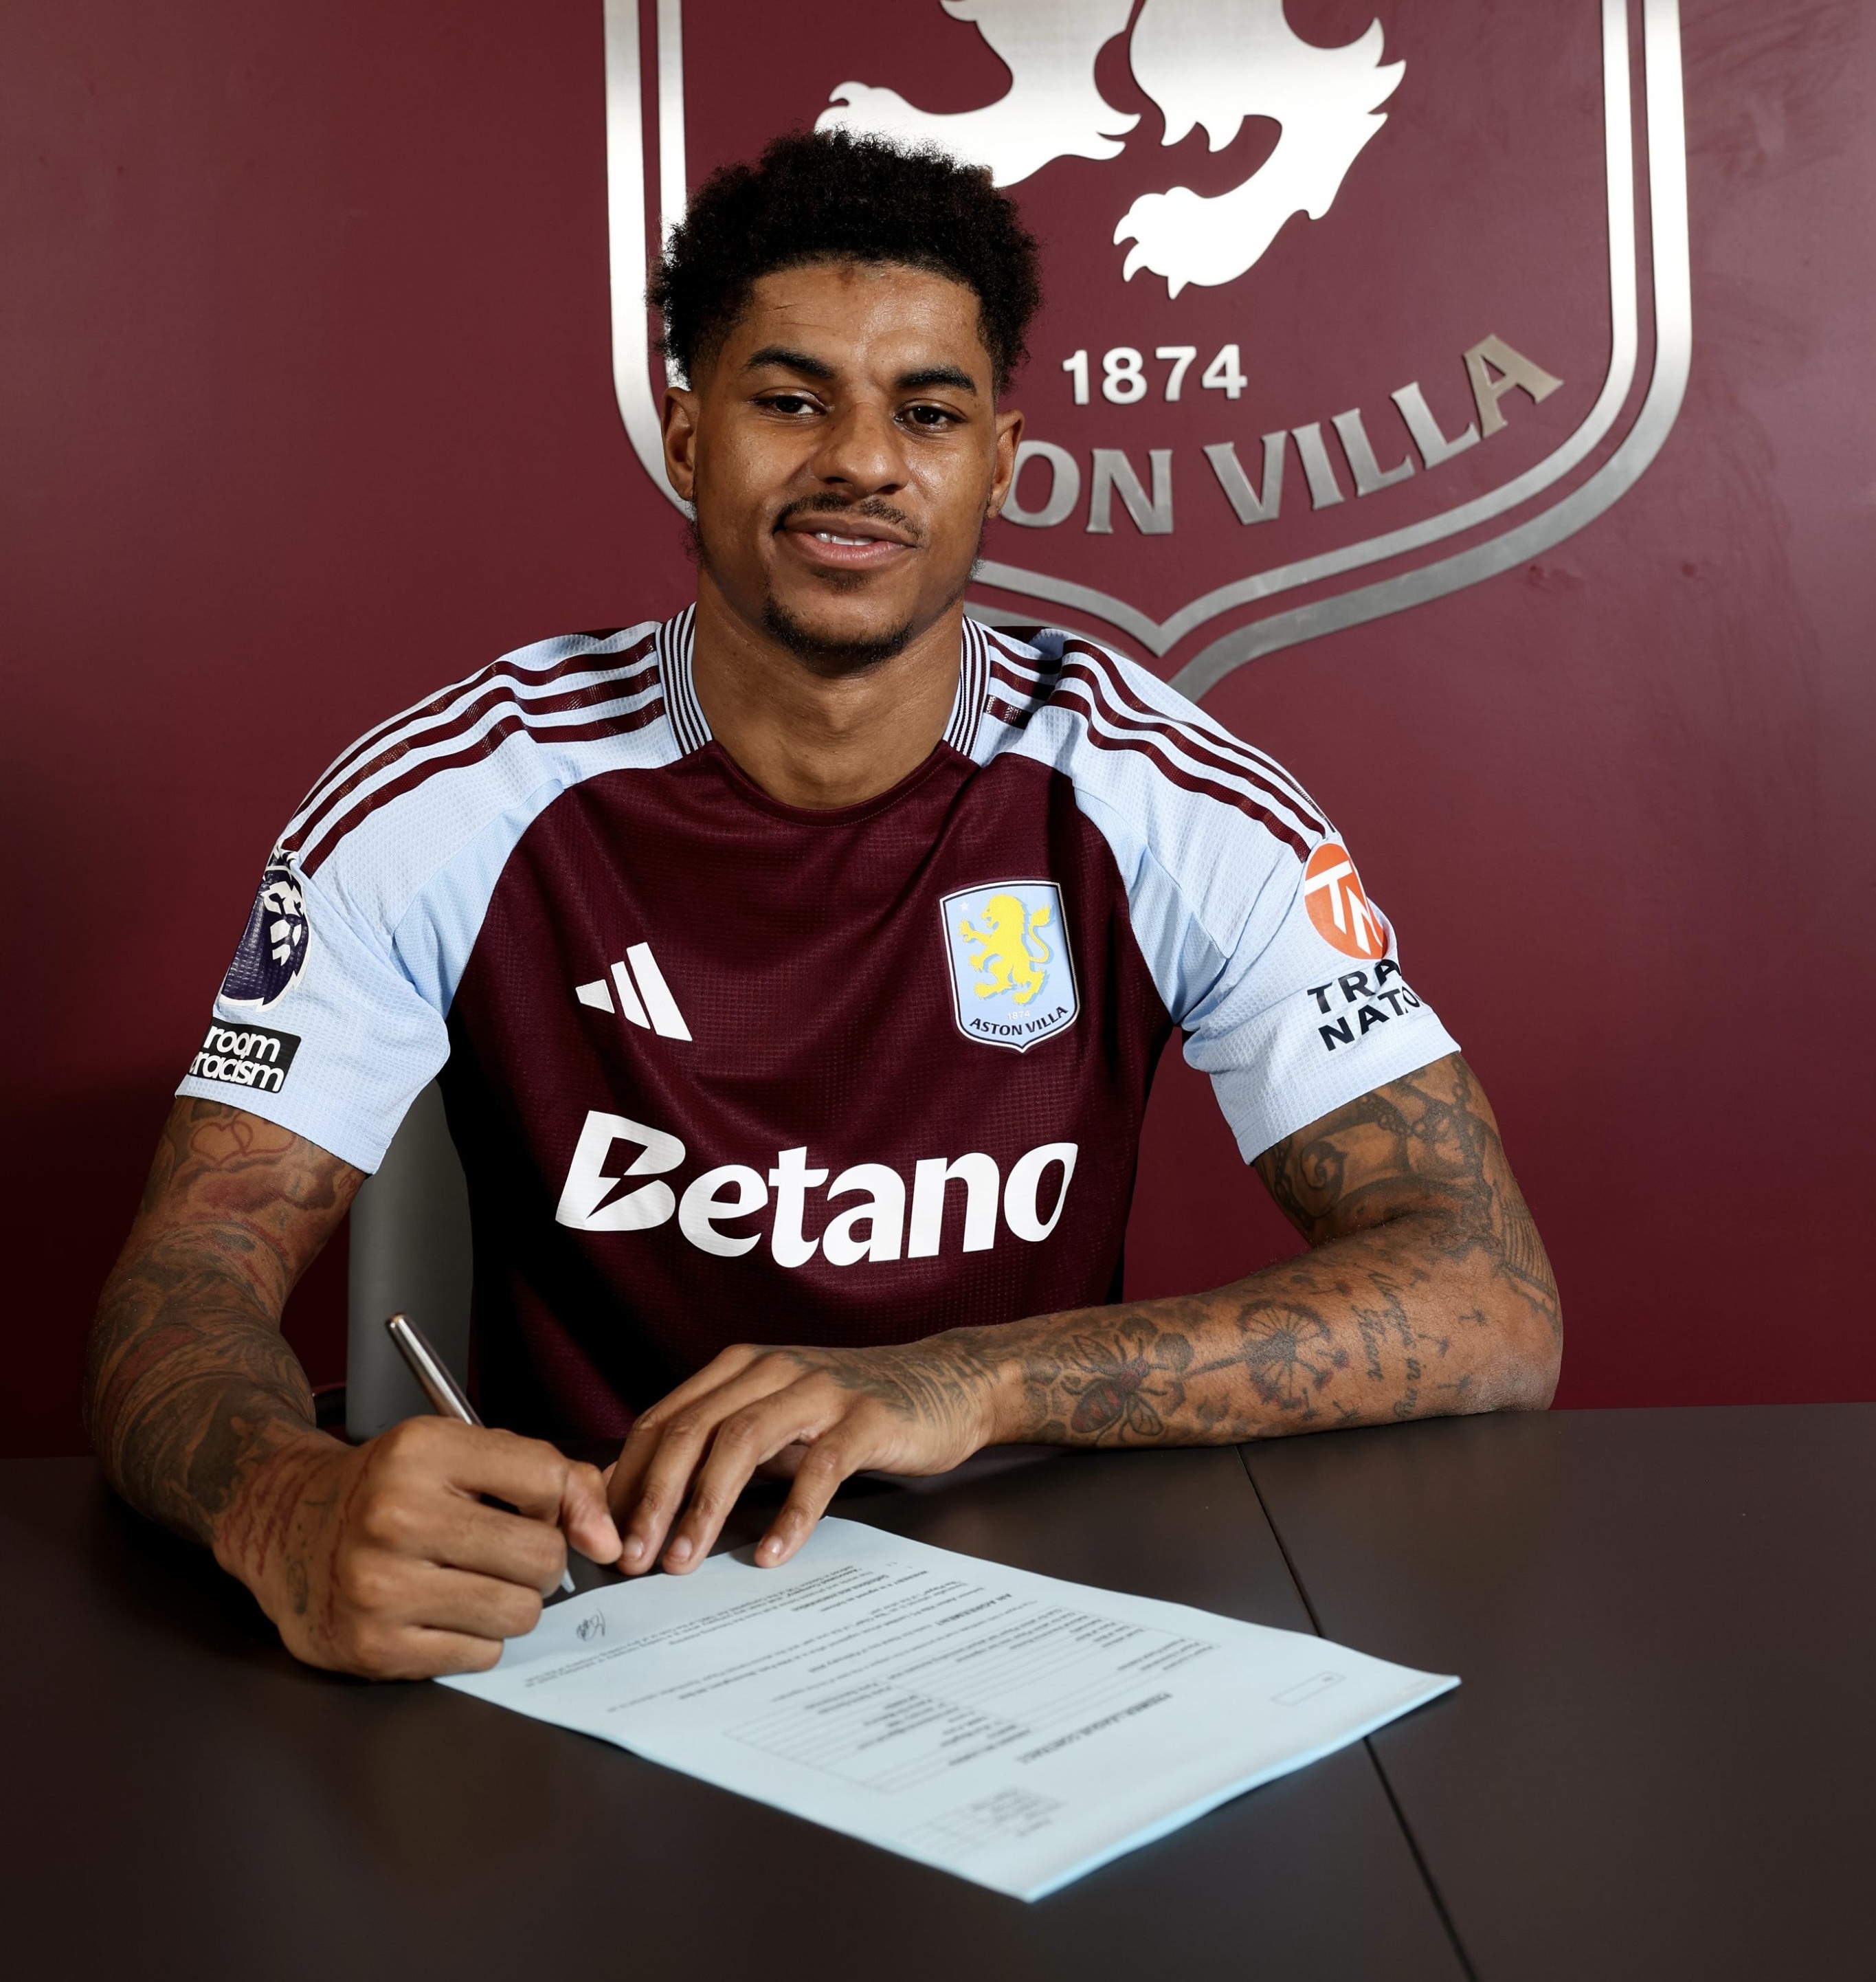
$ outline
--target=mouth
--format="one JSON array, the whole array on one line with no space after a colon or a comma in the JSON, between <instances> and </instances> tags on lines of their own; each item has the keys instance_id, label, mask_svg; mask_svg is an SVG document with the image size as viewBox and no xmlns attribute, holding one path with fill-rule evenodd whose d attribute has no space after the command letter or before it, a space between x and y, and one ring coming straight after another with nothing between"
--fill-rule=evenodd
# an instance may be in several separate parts
<instances>
[{"instance_id":1,"label":"mouth","mask_svg":"<svg viewBox=\"0 0 1876 1982\"><path fill-rule=\"evenodd\" d=\"M825 512L799 514L783 519L777 532L796 555L812 568L839 572L866 572L888 569L913 555L915 546L909 531L881 518L856 514L830 515Z\"/></svg>"}]
</instances>

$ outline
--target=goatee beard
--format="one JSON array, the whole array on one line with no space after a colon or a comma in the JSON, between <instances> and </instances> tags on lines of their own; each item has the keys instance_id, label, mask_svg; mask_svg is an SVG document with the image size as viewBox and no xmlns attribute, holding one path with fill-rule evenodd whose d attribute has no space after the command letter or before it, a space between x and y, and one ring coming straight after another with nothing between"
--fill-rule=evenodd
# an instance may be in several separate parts
<instances>
[{"instance_id":1,"label":"goatee beard","mask_svg":"<svg viewBox=\"0 0 1876 1982\"><path fill-rule=\"evenodd\" d=\"M861 672L896 657L910 643L918 628L911 619L895 629L867 639L836 640L818 635L796 619L770 595L763 602L763 628L773 639L818 675L833 677Z\"/></svg>"}]
</instances>

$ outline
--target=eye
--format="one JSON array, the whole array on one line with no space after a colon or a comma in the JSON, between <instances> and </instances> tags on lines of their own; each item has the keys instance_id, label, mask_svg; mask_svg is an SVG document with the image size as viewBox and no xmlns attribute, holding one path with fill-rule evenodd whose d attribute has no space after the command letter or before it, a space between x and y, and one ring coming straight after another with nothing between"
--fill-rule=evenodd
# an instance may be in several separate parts
<instances>
[{"instance_id":1,"label":"eye","mask_svg":"<svg viewBox=\"0 0 1876 1982\"><path fill-rule=\"evenodd\" d=\"M939 432L957 424L958 416L946 408L930 404L919 404L907 407L902 415L907 422L929 432Z\"/></svg>"},{"instance_id":2,"label":"eye","mask_svg":"<svg viewBox=\"0 0 1876 1982\"><path fill-rule=\"evenodd\" d=\"M786 415L790 415L814 410L814 402L804 394L784 392L762 395L758 402L766 409Z\"/></svg>"}]
</instances>

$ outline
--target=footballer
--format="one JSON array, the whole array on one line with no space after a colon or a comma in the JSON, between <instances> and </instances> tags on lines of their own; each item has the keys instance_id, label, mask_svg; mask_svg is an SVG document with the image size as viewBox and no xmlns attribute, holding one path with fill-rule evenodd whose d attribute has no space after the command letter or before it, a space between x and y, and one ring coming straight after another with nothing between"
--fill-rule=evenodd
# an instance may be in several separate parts
<instances>
[{"instance_id":1,"label":"footballer","mask_svg":"<svg viewBox=\"0 0 1876 1982\"><path fill-rule=\"evenodd\" d=\"M662 412L666 474L695 514L696 601L672 619L547 639L510 654L371 731L324 775L282 833L93 1330L89 1419L108 1476L136 1507L212 1547L305 1661L379 1677L482 1669L536 1620L572 1548L629 1573L695 1567L758 1469L791 1479L756 1560L786 1561L856 1470L934 1473L992 1444L1179 1445L1547 1403L1561 1354L1555 1284L1479 1085L1401 969L1395 938L1321 807L1281 768L1134 664L1062 630L990 629L963 612L982 533L1010 493L1023 419L1005 398L1038 297L1036 247L985 172L833 132L789 136L703 186L653 278L673 377ZM429 1082L439 1081L471 1195L481 1428L413 1420L356 1449L317 1429L309 1384L279 1327L285 1300ZM1169 1047L1207 1075L1240 1149L1311 1250L1227 1286L1161 1300L1121 1300L1121 1249L1151 1077ZM559 1446L616 1441L603 1475Z\"/></svg>"}]
</instances>

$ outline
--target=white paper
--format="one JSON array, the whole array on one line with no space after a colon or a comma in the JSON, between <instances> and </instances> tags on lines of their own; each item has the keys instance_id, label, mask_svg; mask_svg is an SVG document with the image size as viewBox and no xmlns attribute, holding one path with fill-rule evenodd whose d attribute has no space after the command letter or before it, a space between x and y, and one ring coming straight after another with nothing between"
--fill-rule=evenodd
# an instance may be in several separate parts
<instances>
[{"instance_id":1,"label":"white paper","mask_svg":"<svg viewBox=\"0 0 1876 1982\"><path fill-rule=\"evenodd\" d=\"M1320 1639L1004 1567L830 1517L789 1564L759 1570L744 1556L718 1555L689 1577L652 1576L558 1603L488 1672L440 1683L539 1719L595 1735L656 1761L1000 1891L1032 1900L1253 1787L1348 1744L1459 1683L1380 1661Z\"/></svg>"}]
</instances>

